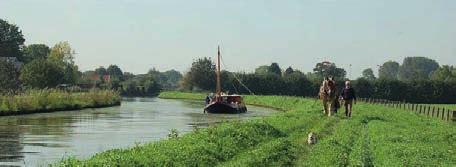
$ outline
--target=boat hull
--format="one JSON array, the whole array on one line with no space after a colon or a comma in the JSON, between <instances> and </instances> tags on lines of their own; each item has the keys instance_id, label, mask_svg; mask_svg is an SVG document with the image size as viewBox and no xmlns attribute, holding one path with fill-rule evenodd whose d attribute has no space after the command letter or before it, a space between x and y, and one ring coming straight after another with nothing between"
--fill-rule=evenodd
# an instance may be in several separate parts
<instances>
[{"instance_id":1,"label":"boat hull","mask_svg":"<svg viewBox=\"0 0 456 167\"><path fill-rule=\"evenodd\" d=\"M247 109L245 106L235 105L235 104L233 105L225 103L215 102L217 103L213 103L209 104L204 108L205 112L212 113L232 114L244 113L248 110Z\"/></svg>"}]
</instances>

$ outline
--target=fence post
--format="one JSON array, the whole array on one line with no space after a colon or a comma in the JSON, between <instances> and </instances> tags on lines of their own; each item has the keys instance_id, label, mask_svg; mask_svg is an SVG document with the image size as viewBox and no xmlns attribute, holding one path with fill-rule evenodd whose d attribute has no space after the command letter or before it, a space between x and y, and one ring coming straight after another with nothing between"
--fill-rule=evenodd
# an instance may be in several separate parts
<instances>
[{"instance_id":1,"label":"fence post","mask_svg":"<svg viewBox=\"0 0 456 167\"><path fill-rule=\"evenodd\" d=\"M451 111L453 112L452 121L456 121L456 111Z\"/></svg>"},{"instance_id":2,"label":"fence post","mask_svg":"<svg viewBox=\"0 0 456 167\"><path fill-rule=\"evenodd\" d=\"M444 113L444 109L442 109L442 113L441 114L442 120L446 120L445 119L444 117L445 117Z\"/></svg>"},{"instance_id":3,"label":"fence post","mask_svg":"<svg viewBox=\"0 0 456 167\"><path fill-rule=\"evenodd\" d=\"M451 111L453 112L453 116L452 120L455 121L456 121L456 111Z\"/></svg>"},{"instance_id":4,"label":"fence post","mask_svg":"<svg viewBox=\"0 0 456 167\"><path fill-rule=\"evenodd\" d=\"M433 106L432 111L432 117L434 117L435 107L436 106Z\"/></svg>"},{"instance_id":5,"label":"fence post","mask_svg":"<svg viewBox=\"0 0 456 167\"><path fill-rule=\"evenodd\" d=\"M436 116L438 118L440 118L440 108L438 106Z\"/></svg>"},{"instance_id":6,"label":"fence post","mask_svg":"<svg viewBox=\"0 0 456 167\"><path fill-rule=\"evenodd\" d=\"M450 110L448 108L447 113L447 121L450 121Z\"/></svg>"}]
</instances>

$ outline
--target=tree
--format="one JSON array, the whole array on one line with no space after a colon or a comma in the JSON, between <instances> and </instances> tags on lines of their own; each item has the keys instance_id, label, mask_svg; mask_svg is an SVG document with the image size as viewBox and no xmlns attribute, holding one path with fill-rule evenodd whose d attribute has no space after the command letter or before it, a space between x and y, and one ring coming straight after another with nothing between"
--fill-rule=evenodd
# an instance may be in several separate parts
<instances>
[{"instance_id":1,"label":"tree","mask_svg":"<svg viewBox=\"0 0 456 167\"><path fill-rule=\"evenodd\" d=\"M387 61L389 62L385 62L382 66L380 66L378 73L379 71L379 77L380 79L393 80L397 80L398 78L399 67L400 67L399 63L398 63L394 61Z\"/></svg>"},{"instance_id":2,"label":"tree","mask_svg":"<svg viewBox=\"0 0 456 167\"><path fill-rule=\"evenodd\" d=\"M282 72L282 71L279 65L277 64L279 63L275 63L275 62L271 64L268 69L268 72L276 75L281 76Z\"/></svg>"},{"instance_id":3,"label":"tree","mask_svg":"<svg viewBox=\"0 0 456 167\"><path fill-rule=\"evenodd\" d=\"M22 56L21 49L22 48L25 41L22 32L16 25L10 24L6 21L2 19L0 19L0 57L15 57L20 60L22 60Z\"/></svg>"},{"instance_id":4,"label":"tree","mask_svg":"<svg viewBox=\"0 0 456 167\"><path fill-rule=\"evenodd\" d=\"M44 58L45 60L48 56L50 52L50 48L47 45L43 44L30 44L32 45L25 46L23 50L24 55L23 59L24 63L26 63L30 62L35 59L40 58Z\"/></svg>"},{"instance_id":5,"label":"tree","mask_svg":"<svg viewBox=\"0 0 456 167\"><path fill-rule=\"evenodd\" d=\"M182 83L185 85L190 86L191 89L196 88L198 88L204 90L214 90L215 88L216 79L215 74L216 69L214 64L210 58L200 58L193 62L189 72L187 72L184 82L188 82L186 83Z\"/></svg>"},{"instance_id":6,"label":"tree","mask_svg":"<svg viewBox=\"0 0 456 167\"><path fill-rule=\"evenodd\" d=\"M153 96L157 95L160 91L161 90L161 86L155 81L154 77L150 74L141 74L133 77L121 83L122 85L122 94L126 96Z\"/></svg>"},{"instance_id":7,"label":"tree","mask_svg":"<svg viewBox=\"0 0 456 167\"><path fill-rule=\"evenodd\" d=\"M435 71L438 67L439 69L439 64L434 60L424 57L406 57L403 62L399 69L399 79L404 81L423 80L428 80L433 71Z\"/></svg>"},{"instance_id":8,"label":"tree","mask_svg":"<svg viewBox=\"0 0 456 167\"><path fill-rule=\"evenodd\" d=\"M24 84L25 86L33 88L47 88L45 87L51 88L56 86L61 83L62 83L64 75L64 73L56 64L45 59L36 59L25 65L24 66L21 70L20 79Z\"/></svg>"},{"instance_id":9,"label":"tree","mask_svg":"<svg viewBox=\"0 0 456 167\"><path fill-rule=\"evenodd\" d=\"M431 79L437 81L442 81L447 82L451 81L456 81L456 70L453 66L443 65L443 66L438 68L438 69L433 72L432 71Z\"/></svg>"},{"instance_id":10,"label":"tree","mask_svg":"<svg viewBox=\"0 0 456 167\"><path fill-rule=\"evenodd\" d=\"M123 76L123 73L121 69L116 65L110 65L106 70L107 74L109 74L112 78L116 78L117 79L122 80Z\"/></svg>"},{"instance_id":11,"label":"tree","mask_svg":"<svg viewBox=\"0 0 456 167\"><path fill-rule=\"evenodd\" d=\"M336 64L329 62L320 62L322 63L317 63L315 68L313 69L314 73L319 79L320 80L324 78L325 77L332 76L339 80L344 80L346 76L346 71L342 68L338 68L336 65Z\"/></svg>"},{"instance_id":12,"label":"tree","mask_svg":"<svg viewBox=\"0 0 456 167\"><path fill-rule=\"evenodd\" d=\"M293 69L291 66L287 68L284 73L284 76L291 74L295 71Z\"/></svg>"},{"instance_id":13,"label":"tree","mask_svg":"<svg viewBox=\"0 0 456 167\"><path fill-rule=\"evenodd\" d=\"M73 84L76 83L79 77L78 67L75 65L74 61L74 57L75 51L73 50L68 42L64 41L65 42L60 42L55 45L52 48L49 55L48 60L58 66L64 74L63 79L63 83L69 84Z\"/></svg>"},{"instance_id":14,"label":"tree","mask_svg":"<svg viewBox=\"0 0 456 167\"><path fill-rule=\"evenodd\" d=\"M376 79L376 78L374 74L372 69L370 68L363 70L362 74L362 78L367 79L365 80L372 81Z\"/></svg>"},{"instance_id":15,"label":"tree","mask_svg":"<svg viewBox=\"0 0 456 167\"><path fill-rule=\"evenodd\" d=\"M363 78L358 78L358 79L354 81L353 86L357 93L357 96L360 97L373 97L375 89L374 88L373 84L374 80L369 80L365 77L361 77Z\"/></svg>"},{"instance_id":16,"label":"tree","mask_svg":"<svg viewBox=\"0 0 456 167\"><path fill-rule=\"evenodd\" d=\"M19 83L18 76L19 74L16 68L13 64L6 61L0 60L0 94L3 93L7 93L13 91L14 91L19 88Z\"/></svg>"},{"instance_id":17,"label":"tree","mask_svg":"<svg viewBox=\"0 0 456 167\"><path fill-rule=\"evenodd\" d=\"M95 73L101 77L108 74L107 70L102 66L98 67L100 68L95 69Z\"/></svg>"},{"instance_id":18,"label":"tree","mask_svg":"<svg viewBox=\"0 0 456 167\"><path fill-rule=\"evenodd\" d=\"M128 72L124 72L123 74L123 78L124 80L128 80L135 77L136 76L132 73Z\"/></svg>"},{"instance_id":19,"label":"tree","mask_svg":"<svg viewBox=\"0 0 456 167\"><path fill-rule=\"evenodd\" d=\"M166 81L161 83L159 82L163 88L168 89L176 89L178 87L179 83L182 79L183 77L181 73L175 70L167 70L169 71L162 72L161 74L165 79L166 77Z\"/></svg>"},{"instance_id":20,"label":"tree","mask_svg":"<svg viewBox=\"0 0 456 167\"><path fill-rule=\"evenodd\" d=\"M260 75L266 75L270 72L269 71L270 66L264 65L262 66L260 66L255 69L255 74Z\"/></svg>"}]
</instances>

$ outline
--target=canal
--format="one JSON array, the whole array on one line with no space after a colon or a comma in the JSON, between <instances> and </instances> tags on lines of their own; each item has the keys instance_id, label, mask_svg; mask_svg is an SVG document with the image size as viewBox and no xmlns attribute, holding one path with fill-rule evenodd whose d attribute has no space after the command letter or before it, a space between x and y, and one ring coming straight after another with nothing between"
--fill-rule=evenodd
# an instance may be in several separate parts
<instances>
[{"instance_id":1,"label":"canal","mask_svg":"<svg viewBox=\"0 0 456 167\"><path fill-rule=\"evenodd\" d=\"M128 148L136 144L165 139L171 129L176 129L180 133L188 132L196 128L203 128L227 120L250 119L256 117L268 116L276 111L270 109L252 106L248 106L249 112L242 114L206 114L202 113L203 102L183 100L174 100L154 98L124 98L121 106L95 109L87 109L76 111L70 111L14 116L0 117L0 166L6 165L21 166L39 166L54 163L66 157L88 158L96 153L115 148Z\"/></svg>"}]
</instances>

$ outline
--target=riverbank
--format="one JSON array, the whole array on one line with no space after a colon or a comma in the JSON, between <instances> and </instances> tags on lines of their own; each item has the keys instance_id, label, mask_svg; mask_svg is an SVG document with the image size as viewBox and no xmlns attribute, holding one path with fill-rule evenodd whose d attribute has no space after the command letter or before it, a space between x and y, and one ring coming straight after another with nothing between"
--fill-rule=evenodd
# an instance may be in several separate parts
<instances>
[{"instance_id":1,"label":"riverbank","mask_svg":"<svg viewBox=\"0 0 456 167\"><path fill-rule=\"evenodd\" d=\"M59 162L56 166L203 166L345 166L450 166L456 163L456 142L456 131L454 124L418 115L407 111L369 104L357 104L352 118L347 119L340 113L333 117L322 116L320 102L310 99L281 96L245 96L245 101L249 104L255 104L280 108L287 112L279 112L271 116L247 121L236 121L224 123L204 129L197 129L193 132L176 137L173 135L168 139L136 146L128 149L115 149L100 153L86 160L71 158ZM159 96L163 98L197 99L204 100L204 94L194 94L174 92L164 92ZM313 132L317 134L318 142L314 145L307 145L306 141L308 132Z\"/></svg>"},{"instance_id":2,"label":"riverbank","mask_svg":"<svg viewBox=\"0 0 456 167\"><path fill-rule=\"evenodd\" d=\"M50 112L60 111L77 110L87 108L96 108L113 106L120 105L121 99L120 95L116 92L108 90L93 90L86 92L69 92L58 90L49 90L31 90L21 94L9 96L0 96L0 116L19 115L26 114Z\"/></svg>"}]
</instances>

